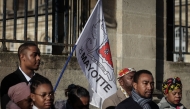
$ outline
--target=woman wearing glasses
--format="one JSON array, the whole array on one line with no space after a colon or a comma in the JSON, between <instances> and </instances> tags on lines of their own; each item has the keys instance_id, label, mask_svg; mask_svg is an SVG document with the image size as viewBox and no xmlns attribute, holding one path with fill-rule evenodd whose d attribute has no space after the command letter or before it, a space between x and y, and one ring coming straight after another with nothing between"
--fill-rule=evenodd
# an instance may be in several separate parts
<instances>
[{"instance_id":1,"label":"woman wearing glasses","mask_svg":"<svg viewBox=\"0 0 190 109\"><path fill-rule=\"evenodd\" d=\"M53 87L50 81L46 78L42 76L38 77L33 77L31 81L31 85L30 87L31 93L31 97L33 105L32 109L51 109L49 108L53 109L53 105L54 97Z\"/></svg>"},{"instance_id":2,"label":"woman wearing glasses","mask_svg":"<svg viewBox=\"0 0 190 109\"><path fill-rule=\"evenodd\" d=\"M71 84L71 86L70 84L66 90L65 88L65 96L69 98L65 101L57 101L55 104L55 108L58 109L89 109L89 102L90 96L88 91L84 88L78 85Z\"/></svg>"}]
</instances>

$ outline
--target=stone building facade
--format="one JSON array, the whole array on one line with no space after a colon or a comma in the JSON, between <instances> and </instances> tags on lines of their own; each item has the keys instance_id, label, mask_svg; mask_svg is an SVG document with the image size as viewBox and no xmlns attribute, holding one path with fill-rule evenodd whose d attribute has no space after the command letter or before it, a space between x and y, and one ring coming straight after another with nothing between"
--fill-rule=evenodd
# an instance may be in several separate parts
<instances>
[{"instance_id":1,"label":"stone building facade","mask_svg":"<svg viewBox=\"0 0 190 109\"><path fill-rule=\"evenodd\" d=\"M112 56L115 74L121 69L125 67L132 67L138 70L145 69L150 70L153 74L155 81L155 88L161 91L161 85L163 81L167 78L177 76L181 78L183 85L183 97L182 102L188 109L190 106L190 85L189 87L190 79L190 66L189 62L174 62L168 58L168 46L174 46L167 42L170 38L168 36L168 19L169 19L167 11L168 7L167 0L109 0L109 4L107 0L102 0L104 13L107 27L107 31L110 43L110 47L112 52ZM78 65L75 57L73 57L71 63L67 69L58 89L57 90L58 94L57 99L60 99L64 96L63 93L64 90L68 84L73 83L80 84L87 88L88 84L80 69ZM61 56L47 55L43 55L42 60L43 64L40 69L39 72L48 77L52 80L53 84L55 84L56 80L67 57L63 55ZM15 54L14 54L4 52L0 54L0 66L1 71L0 81L6 75L11 72L15 70L18 64L18 60L15 60L16 58ZM39 16L39 25L38 40L44 40L44 35L43 26L44 22L43 17L41 19ZM33 36L34 26L34 19L29 19L29 29L28 36ZM12 37L12 32L13 24L9 21L7 28L7 38ZM23 27L18 25L19 28L17 36L23 38ZM91 10L96 2L96 0L91 0ZM41 51L46 50L44 46L40 45ZM51 16L49 16L49 25L52 25L51 20ZM14 51L16 51L19 44L16 43ZM49 28L50 39L51 37L51 32L52 28ZM23 22L22 20L18 20L18 24ZM1 1L1 12L2 12L2 0ZM5 64L7 60L9 64ZM73 76L77 74L81 76ZM77 66L74 68L71 66ZM12 0L7 0L8 2ZM2 26L2 21L0 23ZM6 46L9 48L9 45Z\"/></svg>"}]
</instances>

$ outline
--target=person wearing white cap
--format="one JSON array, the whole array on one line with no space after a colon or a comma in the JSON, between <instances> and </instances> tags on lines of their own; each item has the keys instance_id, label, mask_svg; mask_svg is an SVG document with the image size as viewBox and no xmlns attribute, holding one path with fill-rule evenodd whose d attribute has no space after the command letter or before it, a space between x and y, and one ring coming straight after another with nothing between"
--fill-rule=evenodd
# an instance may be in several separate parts
<instances>
[{"instance_id":1,"label":"person wearing white cap","mask_svg":"<svg viewBox=\"0 0 190 109\"><path fill-rule=\"evenodd\" d=\"M119 103L127 98L131 95L132 87L133 77L136 71L134 68L125 68L123 69L118 72L117 79L119 83L120 87L117 91L116 93L105 99L102 105L102 109L115 109L115 108Z\"/></svg>"}]
</instances>

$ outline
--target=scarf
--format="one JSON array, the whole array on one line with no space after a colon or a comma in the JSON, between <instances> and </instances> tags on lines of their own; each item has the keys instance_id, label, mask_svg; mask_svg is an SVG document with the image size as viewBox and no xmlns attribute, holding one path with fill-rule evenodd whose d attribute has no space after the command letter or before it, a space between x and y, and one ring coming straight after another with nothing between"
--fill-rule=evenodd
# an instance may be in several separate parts
<instances>
[{"instance_id":1,"label":"scarf","mask_svg":"<svg viewBox=\"0 0 190 109\"><path fill-rule=\"evenodd\" d=\"M148 103L149 102L153 100L151 99L146 99L139 96L134 89L133 89L131 93L133 100L139 104L143 109L151 109L151 108Z\"/></svg>"},{"instance_id":2,"label":"scarf","mask_svg":"<svg viewBox=\"0 0 190 109\"><path fill-rule=\"evenodd\" d=\"M121 91L122 91L126 98L129 98L129 96L127 92L120 86Z\"/></svg>"},{"instance_id":3,"label":"scarf","mask_svg":"<svg viewBox=\"0 0 190 109\"><path fill-rule=\"evenodd\" d=\"M6 108L7 109L22 109L12 101L11 100L7 103Z\"/></svg>"},{"instance_id":4,"label":"scarf","mask_svg":"<svg viewBox=\"0 0 190 109\"><path fill-rule=\"evenodd\" d=\"M177 104L172 104L167 101L166 98L165 99L170 106L177 109L180 109L180 105L181 106L183 105L180 103L176 105Z\"/></svg>"}]
</instances>

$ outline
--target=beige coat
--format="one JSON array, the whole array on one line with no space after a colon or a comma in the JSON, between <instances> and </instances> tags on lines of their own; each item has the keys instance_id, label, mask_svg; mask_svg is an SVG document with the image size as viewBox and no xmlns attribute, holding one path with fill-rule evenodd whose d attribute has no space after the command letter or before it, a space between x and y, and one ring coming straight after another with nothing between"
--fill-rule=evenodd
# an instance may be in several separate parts
<instances>
[{"instance_id":1,"label":"beige coat","mask_svg":"<svg viewBox=\"0 0 190 109\"><path fill-rule=\"evenodd\" d=\"M116 93L105 99L102 105L102 109L106 109L108 107L112 106L116 106L122 101L126 99L125 95L124 94L121 90L120 88L119 88Z\"/></svg>"}]
</instances>

